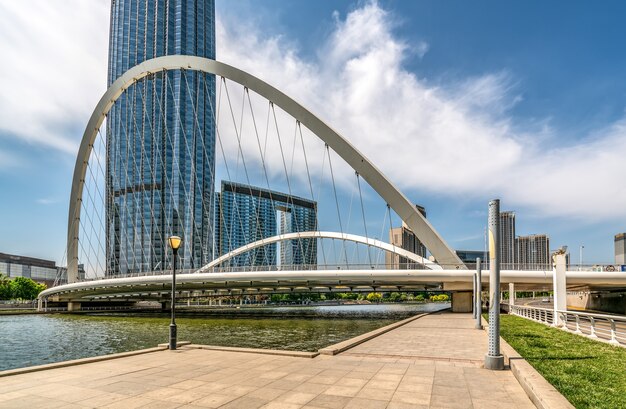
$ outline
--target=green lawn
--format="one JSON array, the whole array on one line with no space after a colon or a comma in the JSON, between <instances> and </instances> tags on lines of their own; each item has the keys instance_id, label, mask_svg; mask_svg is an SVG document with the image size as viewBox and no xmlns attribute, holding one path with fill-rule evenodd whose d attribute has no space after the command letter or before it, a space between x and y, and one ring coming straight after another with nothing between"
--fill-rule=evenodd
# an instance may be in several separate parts
<instances>
[{"instance_id":1,"label":"green lawn","mask_svg":"<svg viewBox=\"0 0 626 409\"><path fill-rule=\"evenodd\" d=\"M595 341L519 317L502 314L501 319L501 336L577 408L626 408L626 349Z\"/></svg>"}]
</instances>

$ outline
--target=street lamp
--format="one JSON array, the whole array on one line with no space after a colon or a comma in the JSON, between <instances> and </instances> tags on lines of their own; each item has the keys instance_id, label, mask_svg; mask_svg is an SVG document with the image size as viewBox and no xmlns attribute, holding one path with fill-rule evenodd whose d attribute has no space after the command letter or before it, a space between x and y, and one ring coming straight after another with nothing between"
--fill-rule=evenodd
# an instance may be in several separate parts
<instances>
[{"instance_id":1,"label":"street lamp","mask_svg":"<svg viewBox=\"0 0 626 409\"><path fill-rule=\"evenodd\" d=\"M169 245L171 248L173 253L172 276L171 301L171 322L169 328L170 329L169 336L169 350L175 350L177 346L177 327L175 321L175 301L176 279L176 256L182 240L179 236L170 236L168 239Z\"/></svg>"}]
</instances>

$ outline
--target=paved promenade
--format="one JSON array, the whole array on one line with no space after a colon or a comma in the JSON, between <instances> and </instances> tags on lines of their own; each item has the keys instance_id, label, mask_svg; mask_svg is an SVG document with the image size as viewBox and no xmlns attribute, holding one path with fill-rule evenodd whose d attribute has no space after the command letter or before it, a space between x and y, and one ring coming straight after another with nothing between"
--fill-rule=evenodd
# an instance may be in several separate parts
<instances>
[{"instance_id":1,"label":"paved promenade","mask_svg":"<svg viewBox=\"0 0 626 409\"><path fill-rule=\"evenodd\" d=\"M477 408L535 408L510 371L489 371L481 368L487 341L486 332L473 329L473 321L470 314L439 313L420 318L335 356L323 355L309 358L198 349L188 346L175 351L161 351L104 361L0 378L0 408L84 408L95 407L118 408L294 408Z\"/></svg>"}]
</instances>

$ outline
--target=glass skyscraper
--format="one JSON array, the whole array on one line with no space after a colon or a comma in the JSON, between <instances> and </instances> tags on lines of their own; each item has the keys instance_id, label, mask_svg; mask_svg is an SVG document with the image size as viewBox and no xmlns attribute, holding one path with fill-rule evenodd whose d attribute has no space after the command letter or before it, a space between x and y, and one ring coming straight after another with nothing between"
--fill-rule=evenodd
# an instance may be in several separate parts
<instances>
[{"instance_id":1,"label":"glass skyscraper","mask_svg":"<svg viewBox=\"0 0 626 409\"><path fill-rule=\"evenodd\" d=\"M147 77L127 89L109 112L106 128L106 268L108 276L138 272L169 270L171 265L171 252L167 246L167 237L174 234L182 236L183 244L178 253L181 269L198 268L213 259L213 232L212 227L214 200L215 144L215 129L213 108L215 104L215 77L211 75L190 71L172 70ZM148 59L166 55L192 55L215 59L215 0L112 0L111 14L108 76L109 85L128 69Z\"/></svg>"},{"instance_id":2,"label":"glass skyscraper","mask_svg":"<svg viewBox=\"0 0 626 409\"><path fill-rule=\"evenodd\" d=\"M317 202L278 192L238 183L221 181L221 192L217 194L215 215L216 237L216 253L220 256L254 241L282 234L317 230ZM296 239L263 246L232 258L225 266L236 266L317 265L317 239Z\"/></svg>"}]
</instances>

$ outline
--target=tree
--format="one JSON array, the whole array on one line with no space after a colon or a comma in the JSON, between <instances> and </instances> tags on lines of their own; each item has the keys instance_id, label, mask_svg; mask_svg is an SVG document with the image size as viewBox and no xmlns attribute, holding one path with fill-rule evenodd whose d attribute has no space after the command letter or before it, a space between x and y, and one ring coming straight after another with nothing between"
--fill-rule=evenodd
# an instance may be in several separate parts
<instances>
[{"instance_id":1,"label":"tree","mask_svg":"<svg viewBox=\"0 0 626 409\"><path fill-rule=\"evenodd\" d=\"M366 299L371 302L380 302L382 299L382 294L380 293L372 292L367 295Z\"/></svg>"},{"instance_id":2,"label":"tree","mask_svg":"<svg viewBox=\"0 0 626 409\"><path fill-rule=\"evenodd\" d=\"M0 299L5 300L11 299L12 297L11 280L7 277L4 275L0 273Z\"/></svg>"},{"instance_id":3,"label":"tree","mask_svg":"<svg viewBox=\"0 0 626 409\"><path fill-rule=\"evenodd\" d=\"M399 301L401 296L400 293L396 292L392 292L389 296L389 300L392 302L396 302Z\"/></svg>"},{"instance_id":4,"label":"tree","mask_svg":"<svg viewBox=\"0 0 626 409\"><path fill-rule=\"evenodd\" d=\"M40 292L46 289L46 285L37 283L29 278L21 277L17 277L12 280L10 285L12 294L11 293L11 298L29 300L36 299Z\"/></svg>"}]
</instances>

